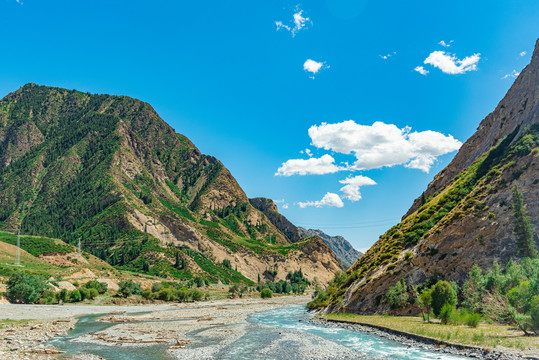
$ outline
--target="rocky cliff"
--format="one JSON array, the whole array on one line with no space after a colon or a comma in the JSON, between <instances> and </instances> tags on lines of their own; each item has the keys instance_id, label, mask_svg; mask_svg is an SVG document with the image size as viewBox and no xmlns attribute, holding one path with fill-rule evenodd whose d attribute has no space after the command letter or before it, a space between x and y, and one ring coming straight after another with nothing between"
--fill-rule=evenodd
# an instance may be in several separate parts
<instances>
[{"instance_id":1,"label":"rocky cliff","mask_svg":"<svg viewBox=\"0 0 539 360\"><path fill-rule=\"evenodd\" d=\"M279 269L279 278L284 278L287 272L301 268L308 277L327 282L340 267L331 250L316 238L302 240L275 226L265 214L253 206L230 172L214 157L202 154L188 138L177 133L161 119L149 104L124 96L94 95L77 91L29 84L0 100L0 229L10 231L20 228L23 233L60 238L72 244L81 238L84 249L120 268L163 276L187 279L198 274L212 281L233 282L242 281L251 282L267 269ZM231 260L232 269L222 266L223 259Z\"/></svg>"},{"instance_id":2,"label":"rocky cliff","mask_svg":"<svg viewBox=\"0 0 539 360\"><path fill-rule=\"evenodd\" d=\"M477 264L484 269L491 267L495 261L503 265L513 258L518 259L518 252L513 231L512 189L516 184L523 194L524 202L531 220L536 241L539 228L539 139L539 45L538 41L530 64L522 71L511 88L493 112L481 122L476 132L462 147L451 163L429 184L424 197L418 198L401 222L388 231L348 270L346 279L328 290L330 298L325 304L325 311L344 311L360 313L371 313L391 310L384 300L385 291L402 277L408 285L415 285L441 278L462 284L473 264ZM412 313L414 308L410 307L400 313Z\"/></svg>"},{"instance_id":3,"label":"rocky cliff","mask_svg":"<svg viewBox=\"0 0 539 360\"><path fill-rule=\"evenodd\" d=\"M303 239L312 236L318 236L324 240L329 246L333 251L345 269L347 269L359 259L363 254L352 247L352 246L344 237L340 236L332 236L328 235L321 230L313 229L307 229L300 227L298 229Z\"/></svg>"}]
</instances>

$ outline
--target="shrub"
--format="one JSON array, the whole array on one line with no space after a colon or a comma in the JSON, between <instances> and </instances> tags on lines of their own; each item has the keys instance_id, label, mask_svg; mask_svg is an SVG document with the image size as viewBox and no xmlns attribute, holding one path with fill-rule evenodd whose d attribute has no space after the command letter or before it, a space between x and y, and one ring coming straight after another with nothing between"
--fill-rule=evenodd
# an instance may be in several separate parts
<instances>
[{"instance_id":1,"label":"shrub","mask_svg":"<svg viewBox=\"0 0 539 360\"><path fill-rule=\"evenodd\" d=\"M63 303L67 302L69 298L69 294L67 289L62 289L61 291L57 293L57 299Z\"/></svg>"},{"instance_id":2,"label":"shrub","mask_svg":"<svg viewBox=\"0 0 539 360\"><path fill-rule=\"evenodd\" d=\"M41 276L28 274L22 271L16 271L8 278L6 297L10 302L28 304L34 303L38 301L48 286L45 278Z\"/></svg>"},{"instance_id":3,"label":"shrub","mask_svg":"<svg viewBox=\"0 0 539 360\"><path fill-rule=\"evenodd\" d=\"M261 290L260 294L261 298L272 298L273 294L273 293L269 288L265 288Z\"/></svg>"},{"instance_id":4,"label":"shrub","mask_svg":"<svg viewBox=\"0 0 539 360\"><path fill-rule=\"evenodd\" d=\"M224 259L222 262L222 263L225 268L232 269L231 263L229 259Z\"/></svg>"},{"instance_id":5,"label":"shrub","mask_svg":"<svg viewBox=\"0 0 539 360\"><path fill-rule=\"evenodd\" d=\"M457 301L457 294L455 290L451 284L446 281L440 280L434 285L431 296L432 296L432 308L435 315L439 316L443 307L447 304L452 305L456 305Z\"/></svg>"},{"instance_id":6,"label":"shrub","mask_svg":"<svg viewBox=\"0 0 539 360\"><path fill-rule=\"evenodd\" d=\"M108 284L104 282L100 282L96 280L91 280L87 282L84 285L85 288L92 289L92 288L97 290L99 294L103 294L107 292L108 288Z\"/></svg>"},{"instance_id":7,"label":"shrub","mask_svg":"<svg viewBox=\"0 0 539 360\"><path fill-rule=\"evenodd\" d=\"M124 281L120 282L119 287L118 294L123 297L128 297L132 295L140 295L142 292L140 285L140 284L136 283L132 280L126 280L128 281Z\"/></svg>"},{"instance_id":8,"label":"shrub","mask_svg":"<svg viewBox=\"0 0 539 360\"><path fill-rule=\"evenodd\" d=\"M185 288L181 288L180 290L179 288L177 295L179 303L180 302L188 302L190 298L190 292Z\"/></svg>"},{"instance_id":9,"label":"shrub","mask_svg":"<svg viewBox=\"0 0 539 360\"><path fill-rule=\"evenodd\" d=\"M69 293L69 298L70 302L80 302L82 299L82 297L80 292L77 288Z\"/></svg>"},{"instance_id":10,"label":"shrub","mask_svg":"<svg viewBox=\"0 0 539 360\"><path fill-rule=\"evenodd\" d=\"M42 296L39 300L40 303L49 305L52 304L57 303L57 299L56 295L53 291L49 290L45 290Z\"/></svg>"},{"instance_id":11,"label":"shrub","mask_svg":"<svg viewBox=\"0 0 539 360\"><path fill-rule=\"evenodd\" d=\"M203 287L204 285L204 279L203 281L202 277L198 276L194 278L194 284L198 287Z\"/></svg>"},{"instance_id":12,"label":"shrub","mask_svg":"<svg viewBox=\"0 0 539 360\"><path fill-rule=\"evenodd\" d=\"M154 298L154 293L149 289L147 289L143 291L142 294L141 294L144 299L149 300L153 300Z\"/></svg>"},{"instance_id":13,"label":"shrub","mask_svg":"<svg viewBox=\"0 0 539 360\"><path fill-rule=\"evenodd\" d=\"M174 301L178 299L178 292L176 289L170 288L167 288L160 290L157 296L160 300L167 301Z\"/></svg>"},{"instance_id":14,"label":"shrub","mask_svg":"<svg viewBox=\"0 0 539 360\"><path fill-rule=\"evenodd\" d=\"M409 260L413 258L414 256L415 255L411 252L406 252L404 258L405 260Z\"/></svg>"},{"instance_id":15,"label":"shrub","mask_svg":"<svg viewBox=\"0 0 539 360\"><path fill-rule=\"evenodd\" d=\"M407 291L408 290L403 278L394 286L389 288L386 294L386 301L390 304L391 308L403 308L407 305L409 298Z\"/></svg>"},{"instance_id":16,"label":"shrub","mask_svg":"<svg viewBox=\"0 0 539 360\"><path fill-rule=\"evenodd\" d=\"M480 323L482 318L481 314L477 313L470 313L466 316L465 321L466 325L470 327L476 328L479 324Z\"/></svg>"},{"instance_id":17,"label":"shrub","mask_svg":"<svg viewBox=\"0 0 539 360\"><path fill-rule=\"evenodd\" d=\"M458 322L457 319L457 315L455 305L454 305L448 303L444 304L440 311L439 316L440 320L443 325L450 324L455 324Z\"/></svg>"},{"instance_id":18,"label":"shrub","mask_svg":"<svg viewBox=\"0 0 539 360\"><path fill-rule=\"evenodd\" d=\"M99 294L98 290L94 288L90 288L89 290L88 299L93 300L96 298Z\"/></svg>"},{"instance_id":19,"label":"shrub","mask_svg":"<svg viewBox=\"0 0 539 360\"><path fill-rule=\"evenodd\" d=\"M77 290L79 290L81 296L81 300L84 300L89 298L89 289L85 287L81 287Z\"/></svg>"},{"instance_id":20,"label":"shrub","mask_svg":"<svg viewBox=\"0 0 539 360\"><path fill-rule=\"evenodd\" d=\"M199 301L203 299L204 293L202 291L195 289L190 291L190 295L193 301Z\"/></svg>"},{"instance_id":21,"label":"shrub","mask_svg":"<svg viewBox=\"0 0 539 360\"><path fill-rule=\"evenodd\" d=\"M163 289L163 287L164 287L162 283L154 283L152 286L152 287L151 291L155 293L156 293Z\"/></svg>"}]
</instances>

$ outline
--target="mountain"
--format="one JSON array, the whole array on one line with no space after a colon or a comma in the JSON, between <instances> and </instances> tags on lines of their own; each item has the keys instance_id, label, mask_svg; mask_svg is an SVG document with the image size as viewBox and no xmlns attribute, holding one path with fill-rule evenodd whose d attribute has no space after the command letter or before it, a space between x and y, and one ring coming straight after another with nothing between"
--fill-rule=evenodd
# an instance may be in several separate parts
<instances>
[{"instance_id":1,"label":"mountain","mask_svg":"<svg viewBox=\"0 0 539 360\"><path fill-rule=\"evenodd\" d=\"M473 264L477 264L484 270L493 266L494 261L504 266L510 259L519 259L522 255L515 241L512 201L512 190L516 185L522 194L524 204L530 217L536 244L539 224L539 128L539 45L538 41L530 64L522 71L496 109L481 122L476 132L468 139L448 166L436 176L422 195L413 204L400 223L390 229L348 270L346 279L327 290L331 298L320 305L328 312L341 311L360 313L391 312L388 304L383 300L387 289L403 278L408 285L428 284L440 279L455 281L461 286ZM398 313L410 313L415 310L410 306Z\"/></svg>"},{"instance_id":2,"label":"mountain","mask_svg":"<svg viewBox=\"0 0 539 360\"><path fill-rule=\"evenodd\" d=\"M359 259L363 254L352 247L352 246L344 237L340 236L331 236L326 234L320 230L311 229L307 229L300 227L298 229L300 234L302 238L307 238L313 236L318 236L324 240L334 252L337 258L341 263L346 270Z\"/></svg>"},{"instance_id":3,"label":"mountain","mask_svg":"<svg viewBox=\"0 0 539 360\"><path fill-rule=\"evenodd\" d=\"M125 96L95 95L72 90L28 84L0 100L0 230L13 232L20 227L22 234L37 235L58 238L72 244L81 238L83 249L121 269L186 279L199 275L212 281L253 283L267 269L278 270L277 279L285 279L287 272L301 268L306 276L326 283L341 266L329 248L318 236L302 240L277 228L264 213L254 207L232 175L215 157L202 154L188 138L175 132L147 103ZM221 265L224 259L230 260L232 268Z\"/></svg>"},{"instance_id":4,"label":"mountain","mask_svg":"<svg viewBox=\"0 0 539 360\"><path fill-rule=\"evenodd\" d=\"M289 238L293 242L297 242L301 240L315 236L319 237L326 243L327 243L341 264L345 269L350 267L362 254L353 248L349 242L341 236L330 236L319 230L305 229L301 227L297 227L281 214L279 214L276 204L270 199L260 197L249 199L251 205L266 215L273 225Z\"/></svg>"}]
</instances>

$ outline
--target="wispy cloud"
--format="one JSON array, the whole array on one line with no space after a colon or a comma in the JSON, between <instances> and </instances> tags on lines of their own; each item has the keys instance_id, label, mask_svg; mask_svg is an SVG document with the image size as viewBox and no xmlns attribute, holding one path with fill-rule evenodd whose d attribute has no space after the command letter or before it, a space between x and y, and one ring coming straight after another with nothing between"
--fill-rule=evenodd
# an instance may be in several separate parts
<instances>
[{"instance_id":1,"label":"wispy cloud","mask_svg":"<svg viewBox=\"0 0 539 360\"><path fill-rule=\"evenodd\" d=\"M515 71L517 70L512 70L512 72L507 74L502 77L502 79L515 78L519 76L520 74L520 72Z\"/></svg>"},{"instance_id":2,"label":"wispy cloud","mask_svg":"<svg viewBox=\"0 0 539 360\"><path fill-rule=\"evenodd\" d=\"M528 53L526 51L522 51L519 55L522 57L526 55Z\"/></svg>"},{"instance_id":3,"label":"wispy cloud","mask_svg":"<svg viewBox=\"0 0 539 360\"><path fill-rule=\"evenodd\" d=\"M336 207L341 208L345 205L344 204L342 200L338 194L327 192L326 194L321 200L317 201L298 202L299 207L301 208L312 207L316 207L318 208L326 206L329 207Z\"/></svg>"},{"instance_id":4,"label":"wispy cloud","mask_svg":"<svg viewBox=\"0 0 539 360\"><path fill-rule=\"evenodd\" d=\"M450 47L451 45L452 42L453 44L453 40L452 40L447 43L443 40L438 43L439 44L444 47Z\"/></svg>"},{"instance_id":5,"label":"wispy cloud","mask_svg":"<svg viewBox=\"0 0 539 360\"><path fill-rule=\"evenodd\" d=\"M447 74L463 74L467 72L477 70L477 64L481 58L479 53L474 54L465 58L461 60L454 55L447 53L443 51L434 51L424 60L424 64L429 64L439 69L443 72Z\"/></svg>"},{"instance_id":6,"label":"wispy cloud","mask_svg":"<svg viewBox=\"0 0 539 360\"><path fill-rule=\"evenodd\" d=\"M321 69L326 69L330 67L324 62L318 62L311 59L307 59L304 63L303 65L303 69L308 72L309 72L313 75L309 76L313 79L314 79L314 75L318 73Z\"/></svg>"},{"instance_id":7,"label":"wispy cloud","mask_svg":"<svg viewBox=\"0 0 539 360\"><path fill-rule=\"evenodd\" d=\"M414 72L415 71L421 74L426 76L429 72L430 71L426 70L423 66L418 66L414 68Z\"/></svg>"},{"instance_id":8,"label":"wispy cloud","mask_svg":"<svg viewBox=\"0 0 539 360\"><path fill-rule=\"evenodd\" d=\"M391 57L397 53L395 52L391 53L389 53L385 55L380 55L378 56L384 60L388 60Z\"/></svg>"},{"instance_id":9,"label":"wispy cloud","mask_svg":"<svg viewBox=\"0 0 539 360\"><path fill-rule=\"evenodd\" d=\"M304 11L300 9L298 4L295 10L295 12L292 17L292 21L289 26L281 21L274 21L278 32L280 30L285 30L291 33L294 38L296 33L303 29L307 29L307 25L312 24L312 22L309 17L304 17Z\"/></svg>"}]
</instances>

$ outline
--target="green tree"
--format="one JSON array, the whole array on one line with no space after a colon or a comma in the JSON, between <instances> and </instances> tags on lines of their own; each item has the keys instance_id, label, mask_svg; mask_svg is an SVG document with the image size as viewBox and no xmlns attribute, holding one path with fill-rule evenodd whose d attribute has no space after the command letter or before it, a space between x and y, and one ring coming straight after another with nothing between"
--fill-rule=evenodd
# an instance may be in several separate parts
<instances>
[{"instance_id":1,"label":"green tree","mask_svg":"<svg viewBox=\"0 0 539 360\"><path fill-rule=\"evenodd\" d=\"M141 284L136 283L132 280L126 280L128 281L124 281L120 282L119 287L118 294L123 297L128 297L132 295L141 295L142 291L140 285Z\"/></svg>"},{"instance_id":2,"label":"green tree","mask_svg":"<svg viewBox=\"0 0 539 360\"><path fill-rule=\"evenodd\" d=\"M518 253L520 256L534 258L538 256L533 234L533 230L530 221L523 203L523 198L522 194L518 189L517 185L515 185L512 190L513 194L514 227L513 230L516 236L516 241Z\"/></svg>"},{"instance_id":3,"label":"green tree","mask_svg":"<svg viewBox=\"0 0 539 360\"><path fill-rule=\"evenodd\" d=\"M469 277L464 284L462 289L463 303L462 305L471 312L478 313L482 311L482 301L483 295L485 291L485 282L481 268L475 264L469 273Z\"/></svg>"},{"instance_id":4,"label":"green tree","mask_svg":"<svg viewBox=\"0 0 539 360\"><path fill-rule=\"evenodd\" d=\"M13 273L8 279L6 297L10 302L17 303L29 304L37 302L48 286L45 278L41 276L28 274L20 270Z\"/></svg>"},{"instance_id":5,"label":"green tree","mask_svg":"<svg viewBox=\"0 0 539 360\"><path fill-rule=\"evenodd\" d=\"M58 294L57 296L59 301L63 302L61 303L66 303L68 301L69 297L69 293L67 289L62 289Z\"/></svg>"},{"instance_id":6,"label":"green tree","mask_svg":"<svg viewBox=\"0 0 539 360\"><path fill-rule=\"evenodd\" d=\"M82 296L79 290L77 288L69 293L69 298L70 302L79 302L82 300Z\"/></svg>"},{"instance_id":7,"label":"green tree","mask_svg":"<svg viewBox=\"0 0 539 360\"><path fill-rule=\"evenodd\" d=\"M408 288L403 278L401 278L399 282L394 286L389 288L386 294L386 301L390 304L391 308L404 308L408 304L409 298L408 292Z\"/></svg>"},{"instance_id":8,"label":"green tree","mask_svg":"<svg viewBox=\"0 0 539 360\"><path fill-rule=\"evenodd\" d=\"M424 321L430 322L431 305L432 301L432 289L424 289L419 295L417 299L422 311Z\"/></svg>"},{"instance_id":9,"label":"green tree","mask_svg":"<svg viewBox=\"0 0 539 360\"><path fill-rule=\"evenodd\" d=\"M447 281L440 280L433 286L432 291L432 308L435 316L439 316L444 305L448 304L451 305L457 305L457 293L453 286Z\"/></svg>"},{"instance_id":10,"label":"green tree","mask_svg":"<svg viewBox=\"0 0 539 360\"><path fill-rule=\"evenodd\" d=\"M273 293L269 288L265 288L261 290L260 294L261 298L272 298L273 294Z\"/></svg>"}]
</instances>

